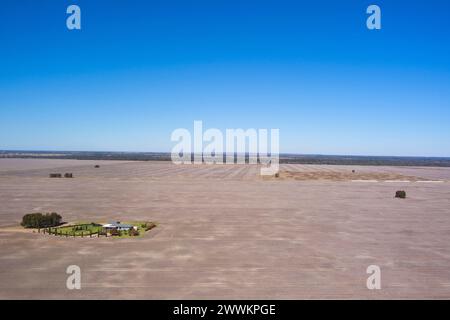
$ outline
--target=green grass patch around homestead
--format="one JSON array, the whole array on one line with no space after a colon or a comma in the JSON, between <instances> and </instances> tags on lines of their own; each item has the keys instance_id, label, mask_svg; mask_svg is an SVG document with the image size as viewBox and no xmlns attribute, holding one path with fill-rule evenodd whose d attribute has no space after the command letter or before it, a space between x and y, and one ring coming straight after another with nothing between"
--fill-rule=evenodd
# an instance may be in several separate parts
<instances>
[{"instance_id":1,"label":"green grass patch around homestead","mask_svg":"<svg viewBox=\"0 0 450 320\"><path fill-rule=\"evenodd\" d=\"M116 237L120 238L135 237L140 237L150 230L157 226L155 223L147 221L137 221L133 222L121 222L120 226L126 225L133 226L127 230L111 227L104 227L109 225L105 223L87 222L77 222L55 227L44 228L39 230L40 233L48 234L57 236L68 237Z\"/></svg>"},{"instance_id":2,"label":"green grass patch around homestead","mask_svg":"<svg viewBox=\"0 0 450 320\"><path fill-rule=\"evenodd\" d=\"M58 227L56 228L52 228L56 230L52 230L60 234L64 235L66 234L74 236L82 236L93 234L97 234L97 233L102 231L103 227L102 228L102 224L92 223L77 223L73 225L71 225Z\"/></svg>"}]
</instances>

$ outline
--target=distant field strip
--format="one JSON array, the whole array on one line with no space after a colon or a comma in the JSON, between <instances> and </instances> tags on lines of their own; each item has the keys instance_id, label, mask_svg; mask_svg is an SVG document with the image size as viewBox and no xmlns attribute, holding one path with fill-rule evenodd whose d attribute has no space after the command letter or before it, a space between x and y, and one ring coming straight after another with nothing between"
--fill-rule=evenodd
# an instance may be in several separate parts
<instances>
[{"instance_id":1,"label":"distant field strip","mask_svg":"<svg viewBox=\"0 0 450 320\"><path fill-rule=\"evenodd\" d=\"M19 164L12 164L4 159L0 161L0 177L16 177L49 179L49 173L73 173L74 179L125 180L137 181L146 180L174 179L225 180L253 181L268 180L282 181L286 180L303 181L317 180L326 181L343 181L366 182L381 181L389 183L405 183L409 182L440 183L450 180L450 168L407 167L324 165L280 164L279 178L261 178L260 171L262 165L246 164L196 164L176 165L168 161L131 161L127 162L115 161L55 160L27 160L21 159ZM55 167L49 168L54 161L58 161ZM44 161L49 161L49 164L41 163ZM1 171L2 165L6 167ZM99 165L98 169L94 165Z\"/></svg>"}]
</instances>

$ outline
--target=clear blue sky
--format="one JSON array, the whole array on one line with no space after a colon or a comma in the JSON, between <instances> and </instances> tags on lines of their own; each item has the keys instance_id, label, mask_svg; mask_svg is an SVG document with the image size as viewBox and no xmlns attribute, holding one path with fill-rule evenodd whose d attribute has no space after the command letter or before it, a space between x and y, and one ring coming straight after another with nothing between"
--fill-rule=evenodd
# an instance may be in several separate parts
<instances>
[{"instance_id":1,"label":"clear blue sky","mask_svg":"<svg viewBox=\"0 0 450 320\"><path fill-rule=\"evenodd\" d=\"M450 156L450 0L309 1L165 0L158 1L2 0L0 7L0 149L57 150L171 151L170 133L178 127L192 128L194 120L202 120L206 128L280 128L280 152L327 154ZM369 31L366 27L366 9L369 4L378 4L382 10L382 31ZM69 31L66 27L66 7L78 3L82 12L82 31Z\"/></svg>"}]
</instances>

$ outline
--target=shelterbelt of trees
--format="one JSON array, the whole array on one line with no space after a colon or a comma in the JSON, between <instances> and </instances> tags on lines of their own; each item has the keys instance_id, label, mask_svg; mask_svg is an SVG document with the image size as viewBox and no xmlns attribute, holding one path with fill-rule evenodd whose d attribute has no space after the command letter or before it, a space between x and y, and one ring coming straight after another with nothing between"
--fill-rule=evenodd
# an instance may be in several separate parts
<instances>
[{"instance_id":1,"label":"shelterbelt of trees","mask_svg":"<svg viewBox=\"0 0 450 320\"><path fill-rule=\"evenodd\" d=\"M53 213L44 213L46 214L38 213L33 213L27 214L23 216L21 225L26 228L42 228L59 226L60 225L62 221L62 217L58 214L55 212L51 212Z\"/></svg>"}]
</instances>

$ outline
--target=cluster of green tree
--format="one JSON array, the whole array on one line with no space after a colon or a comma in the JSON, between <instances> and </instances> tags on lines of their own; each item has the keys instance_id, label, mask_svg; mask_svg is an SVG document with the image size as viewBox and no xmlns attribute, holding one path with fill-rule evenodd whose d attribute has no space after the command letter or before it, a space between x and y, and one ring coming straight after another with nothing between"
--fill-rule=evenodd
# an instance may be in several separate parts
<instances>
[{"instance_id":1,"label":"cluster of green tree","mask_svg":"<svg viewBox=\"0 0 450 320\"><path fill-rule=\"evenodd\" d=\"M398 190L400 191L396 191L395 197L398 198L405 199L406 197L406 192L403 190Z\"/></svg>"},{"instance_id":2,"label":"cluster of green tree","mask_svg":"<svg viewBox=\"0 0 450 320\"><path fill-rule=\"evenodd\" d=\"M44 213L46 214L39 213L35 213L27 214L23 216L21 225L26 228L41 228L52 227L57 226L61 224L62 217L58 214L54 212L50 213Z\"/></svg>"}]
</instances>

